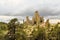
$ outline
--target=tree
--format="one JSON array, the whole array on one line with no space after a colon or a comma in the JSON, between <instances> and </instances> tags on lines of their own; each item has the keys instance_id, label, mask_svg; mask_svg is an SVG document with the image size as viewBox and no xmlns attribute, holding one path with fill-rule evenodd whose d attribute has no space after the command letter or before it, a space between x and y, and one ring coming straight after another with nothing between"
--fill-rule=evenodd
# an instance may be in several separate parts
<instances>
[{"instance_id":1,"label":"tree","mask_svg":"<svg viewBox=\"0 0 60 40\"><path fill-rule=\"evenodd\" d=\"M6 40L15 40L15 35L16 23L18 21L17 18L15 18L11 20L10 21L8 24L9 30L8 28L9 31L6 36L5 35Z\"/></svg>"},{"instance_id":2,"label":"tree","mask_svg":"<svg viewBox=\"0 0 60 40\"><path fill-rule=\"evenodd\" d=\"M36 33L35 31L33 35L35 38L33 39L38 40L46 40L45 33L45 29L43 28L39 28L39 29Z\"/></svg>"},{"instance_id":3,"label":"tree","mask_svg":"<svg viewBox=\"0 0 60 40\"><path fill-rule=\"evenodd\" d=\"M60 23L57 23L56 25L56 29L55 27L57 35L57 39L60 40L60 25L59 27Z\"/></svg>"}]
</instances>

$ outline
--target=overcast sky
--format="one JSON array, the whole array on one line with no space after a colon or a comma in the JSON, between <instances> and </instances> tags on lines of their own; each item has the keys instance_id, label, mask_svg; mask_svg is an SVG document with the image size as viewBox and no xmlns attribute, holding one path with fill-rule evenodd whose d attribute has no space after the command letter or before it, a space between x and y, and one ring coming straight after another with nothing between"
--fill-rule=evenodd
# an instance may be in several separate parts
<instances>
[{"instance_id":1,"label":"overcast sky","mask_svg":"<svg viewBox=\"0 0 60 40\"><path fill-rule=\"evenodd\" d=\"M59 19L60 19L60 0L0 0L0 14L1 18L3 16L13 16L11 17L16 16L16 17L19 16L28 16L26 15L31 16L32 16L36 10L40 12L39 13L40 15L46 17L44 18L56 19L54 18Z\"/></svg>"},{"instance_id":2,"label":"overcast sky","mask_svg":"<svg viewBox=\"0 0 60 40\"><path fill-rule=\"evenodd\" d=\"M39 11L41 15L45 16L49 16L49 15L53 16L58 15L60 14L60 0L0 0L0 15L8 15L13 16L11 15L16 16L14 15L18 16L22 16L31 15L29 16L33 15L34 11L38 10Z\"/></svg>"}]
</instances>

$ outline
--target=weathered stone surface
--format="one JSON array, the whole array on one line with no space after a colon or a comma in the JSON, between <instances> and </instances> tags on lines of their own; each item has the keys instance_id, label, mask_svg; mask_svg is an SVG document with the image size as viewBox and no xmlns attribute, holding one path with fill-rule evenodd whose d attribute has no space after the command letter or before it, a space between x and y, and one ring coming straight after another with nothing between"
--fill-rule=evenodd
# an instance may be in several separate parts
<instances>
[{"instance_id":1,"label":"weathered stone surface","mask_svg":"<svg viewBox=\"0 0 60 40\"><path fill-rule=\"evenodd\" d=\"M33 16L31 21L29 18L29 16L26 16L26 21L24 22L28 25L31 25L29 24L33 25L38 24L36 25L44 24L45 24L44 19L44 17L39 15L39 12L37 11L35 11L34 16ZM46 25L44 25L44 26L45 26Z\"/></svg>"}]
</instances>

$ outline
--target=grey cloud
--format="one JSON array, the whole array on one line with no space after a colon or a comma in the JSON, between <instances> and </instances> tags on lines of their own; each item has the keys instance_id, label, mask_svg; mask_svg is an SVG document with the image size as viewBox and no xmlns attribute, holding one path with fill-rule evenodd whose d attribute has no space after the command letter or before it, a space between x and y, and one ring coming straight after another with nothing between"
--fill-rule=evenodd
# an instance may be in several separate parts
<instances>
[{"instance_id":1,"label":"grey cloud","mask_svg":"<svg viewBox=\"0 0 60 40\"><path fill-rule=\"evenodd\" d=\"M20 3L21 0L19 1L19 0L17 0L18 3L17 4L15 3L17 1L15 0L15 2L14 2L14 0L13 1L10 1L10 2L8 1L8 2L6 1L4 5L3 4L0 4L0 8L1 10L0 10L0 15L6 15L6 16L8 15L8 16L32 16L34 14L34 11L38 10L39 11L39 13L41 16L55 16L56 15L57 16L57 15L60 15L60 11L59 11L60 10L59 7L60 7L60 4L59 4L60 3L59 1L53 1L53 0L50 0L48 1L48 0L46 0L44 1L44 0L41 0L41 2L39 0L36 2L36 0L33 0L32 2L29 0L29 1L26 0L26 1L24 1L22 3ZM11 3L11 2L13 2ZM5 4L7 4L5 5ZM35 2L34 1L35 1ZM39 1L39 2L38 1ZM6 2L7 2L7 3ZM8 2L9 2L9 3ZM12 4L13 3L13 4ZM12 5L11 4L12 4ZM16 5L15 4L16 4Z\"/></svg>"},{"instance_id":2,"label":"grey cloud","mask_svg":"<svg viewBox=\"0 0 60 40\"><path fill-rule=\"evenodd\" d=\"M38 10L38 11L41 16L55 16L60 15L60 12L53 13L54 11L55 10L47 9L42 9ZM27 10L19 14L20 13L13 15L16 16L33 16L35 11L37 10L35 10L27 9Z\"/></svg>"}]
</instances>

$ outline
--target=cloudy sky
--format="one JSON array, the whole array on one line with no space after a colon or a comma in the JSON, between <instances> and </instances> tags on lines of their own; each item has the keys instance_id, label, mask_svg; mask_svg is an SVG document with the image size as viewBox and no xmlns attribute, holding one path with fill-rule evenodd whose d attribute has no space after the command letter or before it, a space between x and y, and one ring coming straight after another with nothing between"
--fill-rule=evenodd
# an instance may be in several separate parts
<instances>
[{"instance_id":1,"label":"cloudy sky","mask_svg":"<svg viewBox=\"0 0 60 40\"><path fill-rule=\"evenodd\" d=\"M0 0L0 18L2 21L4 17L5 19L8 18L7 19L16 17L20 19L21 21L21 17L25 16L29 15L27 16L32 16L36 10L40 12L38 13L42 16L44 16L44 18L54 19L58 19L59 21L60 17L60 0ZM7 17L8 15L10 17ZM20 16L20 17L19 18L19 16ZM23 19L23 18L22 17L22 19Z\"/></svg>"}]
</instances>

